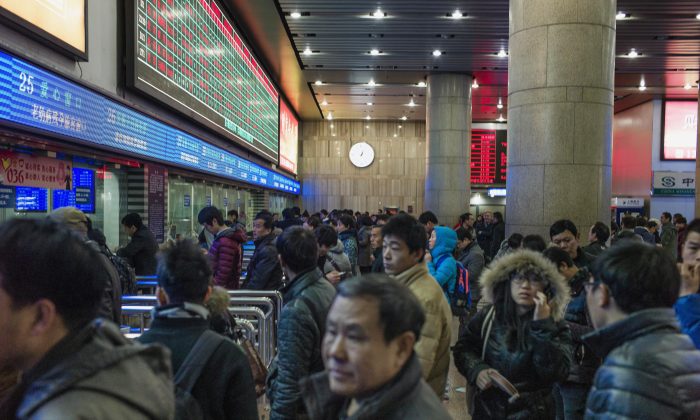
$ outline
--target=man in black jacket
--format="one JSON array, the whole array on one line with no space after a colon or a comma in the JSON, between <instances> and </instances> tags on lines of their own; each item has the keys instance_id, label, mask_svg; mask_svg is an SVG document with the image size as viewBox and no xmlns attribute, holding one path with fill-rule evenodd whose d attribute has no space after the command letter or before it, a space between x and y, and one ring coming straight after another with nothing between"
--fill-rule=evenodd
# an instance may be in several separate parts
<instances>
[{"instance_id":1,"label":"man in black jacket","mask_svg":"<svg viewBox=\"0 0 700 420\"><path fill-rule=\"evenodd\" d=\"M268 212L264 211L256 214L253 225L253 237L255 249L247 268L246 277L241 289L268 290L278 290L282 285L282 270L278 258L278 253L274 243L276 238L273 232L273 224L272 215Z\"/></svg>"},{"instance_id":2,"label":"man in black jacket","mask_svg":"<svg viewBox=\"0 0 700 420\"><path fill-rule=\"evenodd\" d=\"M630 242L612 248L598 258L592 268L592 278L585 286L587 293L586 301L596 331L582 338L604 361L596 375L587 400L586 419L629 418L660 419L700 419L700 354L688 336L680 332L673 308L679 294L680 276L674 261L662 249L641 243Z\"/></svg>"},{"instance_id":3,"label":"man in black jacket","mask_svg":"<svg viewBox=\"0 0 700 420\"><path fill-rule=\"evenodd\" d=\"M121 223L126 233L131 239L127 246L117 251L117 255L127 259L130 264L134 267L136 275L154 275L156 271L157 263L156 255L159 249L158 244L152 232L144 225L140 216L138 213L131 213L124 216Z\"/></svg>"},{"instance_id":4,"label":"man in black jacket","mask_svg":"<svg viewBox=\"0 0 700 420\"><path fill-rule=\"evenodd\" d=\"M209 313L204 304L208 299L212 290L210 283L212 272L208 261L195 244L189 241L182 241L163 254L158 270L158 283L157 296L160 306L154 310L154 318L150 329L137 339L143 343L158 343L170 349L173 373L178 371L199 339L210 328ZM248 359L242 349L229 339L223 336L217 336L219 343L217 349L204 360L200 357L194 361L205 366L190 393L200 406L207 419L235 419L258 420L255 388Z\"/></svg>"},{"instance_id":5,"label":"man in black jacket","mask_svg":"<svg viewBox=\"0 0 700 420\"><path fill-rule=\"evenodd\" d=\"M568 253L577 267L589 267L591 263L591 260L579 245L579 232L576 226L571 220L566 219L562 219L553 223L550 228L550 239L553 244Z\"/></svg>"}]
</instances>

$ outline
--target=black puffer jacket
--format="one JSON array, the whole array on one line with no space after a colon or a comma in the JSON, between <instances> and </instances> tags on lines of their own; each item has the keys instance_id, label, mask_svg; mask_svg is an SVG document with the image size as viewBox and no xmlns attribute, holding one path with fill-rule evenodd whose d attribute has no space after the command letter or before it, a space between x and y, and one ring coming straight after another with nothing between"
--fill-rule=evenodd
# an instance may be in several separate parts
<instances>
[{"instance_id":1,"label":"black puffer jacket","mask_svg":"<svg viewBox=\"0 0 700 420\"><path fill-rule=\"evenodd\" d=\"M471 320L453 349L455 364L460 372L466 377L471 386L475 386L480 371L491 368L496 370L509 380L520 391L521 399L509 404L507 394L494 387L475 395L473 419L554 419L554 405L551 395L553 384L567 379L571 362L572 346L570 331L563 319L565 306L569 298L569 290L565 280L557 271L556 267L539 254L531 251L518 251L501 258L482 274L480 281L485 298L489 301L496 302L495 314L486 348L485 356L482 360L482 328L490 306L483 309ZM549 303L552 310L552 318L534 321L532 311L522 316L524 335L524 348L510 350L508 343L509 329L499 310L506 294L510 292L510 286L506 283L514 272L534 272L540 278L548 279L553 294Z\"/></svg>"},{"instance_id":2,"label":"black puffer jacket","mask_svg":"<svg viewBox=\"0 0 700 420\"><path fill-rule=\"evenodd\" d=\"M254 242L255 246L255 250L247 268L246 277L241 289L265 290L279 290L282 286L282 270L279 262L277 249L275 245L276 237L272 232Z\"/></svg>"},{"instance_id":3,"label":"black puffer jacket","mask_svg":"<svg viewBox=\"0 0 700 420\"><path fill-rule=\"evenodd\" d=\"M625 319L614 323L584 337L584 341L600 356L606 358L597 373L587 401L586 419L630 418L667 420L672 419L700 419L700 353L687 335L681 334L672 309L659 308L636 312Z\"/></svg>"},{"instance_id":4,"label":"black puffer jacket","mask_svg":"<svg viewBox=\"0 0 700 420\"><path fill-rule=\"evenodd\" d=\"M601 359L587 346L582 341L581 337L593 331L593 327L587 312L586 301L586 294L584 288L584 283L588 281L590 273L586 267L579 269L576 275L569 280L569 285L571 289L571 300L566 309L565 319L571 331L574 347L574 352L572 356L572 363L568 380L570 382L589 385L591 384L596 371L600 365Z\"/></svg>"}]
</instances>

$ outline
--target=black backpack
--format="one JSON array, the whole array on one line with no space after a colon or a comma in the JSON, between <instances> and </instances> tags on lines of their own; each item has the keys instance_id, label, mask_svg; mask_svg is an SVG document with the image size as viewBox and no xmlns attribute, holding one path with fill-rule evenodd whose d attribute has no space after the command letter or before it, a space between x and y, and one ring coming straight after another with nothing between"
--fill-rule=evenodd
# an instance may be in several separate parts
<instances>
[{"instance_id":1,"label":"black backpack","mask_svg":"<svg viewBox=\"0 0 700 420\"><path fill-rule=\"evenodd\" d=\"M135 270L125 259L113 253L106 247L102 247L102 252L110 261L115 268L118 274L121 286L122 294L125 295L136 295L138 292Z\"/></svg>"},{"instance_id":2,"label":"black backpack","mask_svg":"<svg viewBox=\"0 0 700 420\"><path fill-rule=\"evenodd\" d=\"M205 366L210 358L213 354L223 342L225 338L210 330L206 330L197 340L180 367L174 376L176 409L175 420L197 420L205 418L204 412L201 406L191 393L194 386L200 377Z\"/></svg>"}]
</instances>

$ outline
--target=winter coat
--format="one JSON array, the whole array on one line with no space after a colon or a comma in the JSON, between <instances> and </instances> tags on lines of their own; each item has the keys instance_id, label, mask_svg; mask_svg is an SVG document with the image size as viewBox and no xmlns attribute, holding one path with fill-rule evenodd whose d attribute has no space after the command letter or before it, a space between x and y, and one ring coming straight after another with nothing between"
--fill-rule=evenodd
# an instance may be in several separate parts
<instances>
[{"instance_id":1,"label":"winter coat","mask_svg":"<svg viewBox=\"0 0 700 420\"><path fill-rule=\"evenodd\" d=\"M696 293L680 297L675 303L674 308L681 327L682 332L688 335L693 341L696 347L700 350L700 294Z\"/></svg>"},{"instance_id":2,"label":"winter coat","mask_svg":"<svg viewBox=\"0 0 700 420\"><path fill-rule=\"evenodd\" d=\"M430 274L438 282L449 302L449 296L453 294L456 282L457 268L453 253L457 243L457 236L454 230L441 226L436 226L434 230L436 234L436 240L433 249L430 251L432 259L427 264Z\"/></svg>"},{"instance_id":3,"label":"winter coat","mask_svg":"<svg viewBox=\"0 0 700 420\"><path fill-rule=\"evenodd\" d=\"M125 247L118 250L117 255L124 258L134 267L136 275L156 275L157 263L156 255L159 250L159 247L154 235L144 224L134 234L129 242Z\"/></svg>"},{"instance_id":4,"label":"winter coat","mask_svg":"<svg viewBox=\"0 0 700 420\"><path fill-rule=\"evenodd\" d=\"M594 260L595 258L606 250L607 250L607 246L603 243L599 242L592 242L582 249L590 260Z\"/></svg>"},{"instance_id":5,"label":"winter coat","mask_svg":"<svg viewBox=\"0 0 700 420\"><path fill-rule=\"evenodd\" d=\"M605 361L597 372L587 400L585 419L595 419L626 418L667 420L672 419L700 419L700 353L687 335L680 333L672 308L655 308L635 312L624 319L606 326L584 337L584 341Z\"/></svg>"},{"instance_id":6,"label":"winter coat","mask_svg":"<svg viewBox=\"0 0 700 420\"><path fill-rule=\"evenodd\" d=\"M664 249L671 257L675 262L678 256L677 245L677 240L678 234L676 229L674 225L670 222L669 222L662 225L661 230L661 244Z\"/></svg>"},{"instance_id":7,"label":"winter coat","mask_svg":"<svg viewBox=\"0 0 700 420\"><path fill-rule=\"evenodd\" d=\"M352 275L359 273L358 264L358 244L356 231L353 229L349 229L339 233L338 236L342 243L345 249L345 252L349 259L352 267Z\"/></svg>"},{"instance_id":8,"label":"winter coat","mask_svg":"<svg viewBox=\"0 0 700 420\"><path fill-rule=\"evenodd\" d=\"M240 283L242 256L242 249L241 244L247 241L247 236L244 231L231 228L226 228L218 233L214 239L208 253L210 264L212 268L214 284L230 290L234 290L239 288Z\"/></svg>"},{"instance_id":9,"label":"winter coat","mask_svg":"<svg viewBox=\"0 0 700 420\"><path fill-rule=\"evenodd\" d=\"M362 226L359 230L357 239L358 245L358 267L369 267L372 265L371 256L371 244L370 240L371 230L371 226Z\"/></svg>"},{"instance_id":10,"label":"winter coat","mask_svg":"<svg viewBox=\"0 0 700 420\"><path fill-rule=\"evenodd\" d=\"M474 227L476 231L477 235L477 241L479 245L484 251L489 261L490 261L491 257L490 253L491 249L491 242L493 235L493 224L487 224L484 222L476 223ZM500 241L498 244L500 245Z\"/></svg>"},{"instance_id":11,"label":"winter coat","mask_svg":"<svg viewBox=\"0 0 700 420\"><path fill-rule=\"evenodd\" d=\"M495 369L517 388L522 397L510 404L507 394L495 387L476 392L473 418L516 419L553 419L555 414L551 394L554 383L566 380L571 362L572 347L570 331L563 319L570 292L565 279L558 272L556 267L539 253L527 250L521 250L505 256L495 262L482 274L480 282L485 300L495 303L495 314L486 346L485 355L482 359L482 330L486 316L491 307L487 306L472 318L453 349L453 354L456 367L464 375L471 386L476 387L476 381L480 372L490 368ZM523 328L523 349L509 343L511 334L501 311L506 293L510 293L509 281L512 273L530 272L548 281L551 288L552 298L548 301L552 312L551 318L534 321L532 310L520 318Z\"/></svg>"},{"instance_id":12,"label":"winter coat","mask_svg":"<svg viewBox=\"0 0 700 420\"><path fill-rule=\"evenodd\" d=\"M485 265L485 261L484 252L478 244L475 241L463 249L458 259L467 270L469 274L469 285L472 302L477 302L480 298L481 294L480 287L478 282Z\"/></svg>"},{"instance_id":13,"label":"winter coat","mask_svg":"<svg viewBox=\"0 0 700 420\"><path fill-rule=\"evenodd\" d=\"M382 249L381 247L373 251L374 261L372 265L372 267L371 272L376 273L383 273L385 272L383 260L383 254Z\"/></svg>"},{"instance_id":14,"label":"winter coat","mask_svg":"<svg viewBox=\"0 0 700 420\"><path fill-rule=\"evenodd\" d=\"M595 355L591 349L582 342L582 336L593 331L593 327L589 317L586 302L586 293L583 285L589 280L590 273L586 267L580 269L574 277L569 280L569 285L571 292L571 300L566 308L565 319L571 331L573 346L572 363L567 381L587 385L591 384L596 371L600 365L600 359Z\"/></svg>"},{"instance_id":15,"label":"winter coat","mask_svg":"<svg viewBox=\"0 0 700 420\"><path fill-rule=\"evenodd\" d=\"M173 419L175 407L169 351L161 346L146 346L133 343L121 335L116 325L109 322L96 321L88 326L69 335L51 349L35 367L24 373L21 383L3 403L11 406L16 397L21 399L15 416L20 419L129 419ZM0 417L7 418L3 412Z\"/></svg>"},{"instance_id":16,"label":"winter coat","mask_svg":"<svg viewBox=\"0 0 700 420\"><path fill-rule=\"evenodd\" d=\"M255 241L255 249L247 268L246 278L241 289L264 290L278 290L282 285L282 270L279 262L277 249L275 243L276 237L271 233Z\"/></svg>"},{"instance_id":17,"label":"winter coat","mask_svg":"<svg viewBox=\"0 0 700 420\"><path fill-rule=\"evenodd\" d=\"M579 268L581 268L585 267L590 269L590 267L593 261L588 256L583 250L580 246L577 249L577 255L573 260L574 264Z\"/></svg>"},{"instance_id":18,"label":"winter coat","mask_svg":"<svg viewBox=\"0 0 700 420\"><path fill-rule=\"evenodd\" d=\"M381 386L374 394L364 397L357 412L345 420L372 420L376 419L389 420L451 420L450 416L442 405L440 400L421 377L421 365L414 354L406 363L398 374L388 384ZM301 384L302 394L310 419L315 420L335 420L343 418L343 411L349 402L348 398L334 394L330 391L328 372L321 372L303 380Z\"/></svg>"},{"instance_id":19,"label":"winter coat","mask_svg":"<svg viewBox=\"0 0 700 420\"><path fill-rule=\"evenodd\" d=\"M337 271L347 273L347 276L351 276L352 267L349 259L345 252L344 246L339 239L337 243L333 248L330 248L327 254L319 259L319 267L324 275L332 271Z\"/></svg>"},{"instance_id":20,"label":"winter coat","mask_svg":"<svg viewBox=\"0 0 700 420\"><path fill-rule=\"evenodd\" d=\"M489 255L493 259L497 255L501 244L505 239L505 223L500 222L493 224L492 231L492 238L491 236Z\"/></svg>"},{"instance_id":21,"label":"winter coat","mask_svg":"<svg viewBox=\"0 0 700 420\"><path fill-rule=\"evenodd\" d=\"M321 353L321 344L325 328L325 320L332 301L335 295L335 288L326 280L322 278L319 269L315 268L300 274L282 290L284 305L278 325L277 347L279 350L272 364L267 380L268 387L267 392L271 408L270 419L296 419L299 414L304 412L299 385L301 379L324 369Z\"/></svg>"},{"instance_id":22,"label":"winter coat","mask_svg":"<svg viewBox=\"0 0 700 420\"><path fill-rule=\"evenodd\" d=\"M655 245L655 236L644 227L640 226L638 226L634 228L634 233L640 236L644 242L648 243L652 245Z\"/></svg>"},{"instance_id":23,"label":"winter coat","mask_svg":"<svg viewBox=\"0 0 700 420\"><path fill-rule=\"evenodd\" d=\"M255 388L249 362L245 353L238 345L224 336L220 336L220 344L207 360L200 359L196 361L205 364L201 374L195 383L191 393L202 409L207 419L225 419L258 420L258 415ZM140 343L158 343L170 349L173 372L176 373L201 335L210 328L210 321L202 316L182 317L161 317L158 313L179 305L168 305L157 309L149 330L137 338Z\"/></svg>"},{"instance_id":24,"label":"winter coat","mask_svg":"<svg viewBox=\"0 0 700 420\"><path fill-rule=\"evenodd\" d=\"M448 302L442 290L428 270L426 264L419 263L397 275L392 276L399 282L409 287L421 304L426 316L426 320L421 331L421 336L414 348L422 367L423 377L439 397L443 394L449 368L450 357L449 350L451 339L451 331L452 313Z\"/></svg>"}]
</instances>

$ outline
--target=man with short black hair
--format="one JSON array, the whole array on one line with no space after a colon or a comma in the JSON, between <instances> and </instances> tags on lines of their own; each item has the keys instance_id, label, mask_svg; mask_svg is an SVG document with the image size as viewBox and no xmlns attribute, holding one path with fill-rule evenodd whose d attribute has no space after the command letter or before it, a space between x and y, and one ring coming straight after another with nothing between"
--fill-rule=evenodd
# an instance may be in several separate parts
<instances>
[{"instance_id":1,"label":"man with short black hair","mask_svg":"<svg viewBox=\"0 0 700 420\"><path fill-rule=\"evenodd\" d=\"M298 381L323 369L321 345L328 310L335 293L334 287L323 277L317 266L318 245L314 234L299 226L293 226L286 229L277 240L276 245L279 256L279 260L288 282L282 290L284 304L278 325L277 347L279 350L272 365L268 378L268 395L271 407L270 419L295 419L304 413Z\"/></svg>"},{"instance_id":2,"label":"man with short black hair","mask_svg":"<svg viewBox=\"0 0 700 420\"><path fill-rule=\"evenodd\" d=\"M565 219L561 219L552 224L550 228L550 239L553 244L561 249L565 250L570 256L577 267L588 267L591 263L591 261L579 245L579 233L576 226L571 220Z\"/></svg>"},{"instance_id":3,"label":"man with short black hair","mask_svg":"<svg viewBox=\"0 0 700 420\"><path fill-rule=\"evenodd\" d=\"M439 397L443 395L449 367L452 312L442 289L437 282L430 274L424 258L426 252L425 247L428 240L425 227L408 214L401 214L392 217L382 229L383 243L383 257L385 272L410 289L417 297L425 313L427 320L421 332L421 338L416 345L417 356L422 366L424 378Z\"/></svg>"},{"instance_id":4,"label":"man with short black hair","mask_svg":"<svg viewBox=\"0 0 700 420\"><path fill-rule=\"evenodd\" d=\"M414 343L419 340L426 319L420 303L408 288L381 274L370 274L341 283L329 314L326 333L323 342L323 357L326 370L301 381L302 393L311 420L348 418L352 419L416 420L421 419L446 420L451 418L421 375L421 366L414 351Z\"/></svg>"},{"instance_id":5,"label":"man with short black hair","mask_svg":"<svg viewBox=\"0 0 700 420\"><path fill-rule=\"evenodd\" d=\"M596 331L582 338L605 361L597 372L587 400L586 415L587 419L610 418L683 419L700 418L700 354L689 337L680 332L673 308L679 294L680 278L675 262L662 250L643 243L627 242L604 253L593 264L591 281L585 284L587 307Z\"/></svg>"},{"instance_id":6,"label":"man with short black hair","mask_svg":"<svg viewBox=\"0 0 700 420\"><path fill-rule=\"evenodd\" d=\"M278 290L282 285L282 270L278 258L278 254L274 242L276 237L273 233L274 226L271 213L264 211L260 211L255 217L253 224L253 240L255 245L255 249L248 265L245 281L241 288L245 289L264 290Z\"/></svg>"},{"instance_id":7,"label":"man with short black hair","mask_svg":"<svg viewBox=\"0 0 700 420\"><path fill-rule=\"evenodd\" d=\"M235 229L240 229L244 231L246 230L245 226L241 223L238 221L239 217L239 214L237 210L233 209L227 212L227 220L224 222L226 225Z\"/></svg>"},{"instance_id":8,"label":"man with short black hair","mask_svg":"<svg viewBox=\"0 0 700 420\"><path fill-rule=\"evenodd\" d=\"M428 237L430 237L434 227L438 225L438 220L435 214L431 211L425 211L418 217L418 222L424 226Z\"/></svg>"},{"instance_id":9,"label":"man with short black hair","mask_svg":"<svg viewBox=\"0 0 700 420\"><path fill-rule=\"evenodd\" d=\"M158 287L156 293L159 305L154 311L150 329L137 339L142 343L158 343L170 349L172 366L176 379L178 370L188 367L203 366L190 392L208 419L239 419L258 420L255 388L248 359L242 349L229 339L210 330L209 312L204 305L213 290L210 281L212 271L206 258L192 241L182 241L162 254L158 269ZM198 349L200 353L189 355Z\"/></svg>"},{"instance_id":10,"label":"man with short black hair","mask_svg":"<svg viewBox=\"0 0 700 420\"><path fill-rule=\"evenodd\" d=\"M677 242L678 234L676 229L672 222L672 215L668 212L663 212L660 218L661 225L661 246L675 262L678 257Z\"/></svg>"},{"instance_id":11,"label":"man with short black hair","mask_svg":"<svg viewBox=\"0 0 700 420\"><path fill-rule=\"evenodd\" d=\"M121 221L124 230L131 239L127 245L117 251L117 255L128 260L129 263L134 267L136 275L154 275L156 271L157 263L156 255L159 249L158 244L152 232L144 225L140 216L138 213L130 213L123 217Z\"/></svg>"},{"instance_id":12,"label":"man with short black hair","mask_svg":"<svg viewBox=\"0 0 700 420\"><path fill-rule=\"evenodd\" d=\"M595 258L608 248L606 243L610 236L610 228L602 222L597 222L591 226L588 237L589 245L582 248L586 254L593 259Z\"/></svg>"},{"instance_id":13,"label":"man with short black hair","mask_svg":"<svg viewBox=\"0 0 700 420\"><path fill-rule=\"evenodd\" d=\"M173 419L174 401L168 352L161 347L133 344L122 335L116 325L105 320L94 321L106 283L106 276L97 250L85 243L79 235L50 220L13 219L0 226L0 371L10 367L17 368L22 372L20 381L0 403L0 418L5 419L93 419Z\"/></svg>"},{"instance_id":14,"label":"man with short black hair","mask_svg":"<svg viewBox=\"0 0 700 420\"><path fill-rule=\"evenodd\" d=\"M357 233L355 221L351 215L346 214L342 214L338 217L336 230L339 238L343 244L345 250L345 254L348 256L352 268L350 273L353 275L359 273L358 261L359 249Z\"/></svg>"},{"instance_id":15,"label":"man with short black hair","mask_svg":"<svg viewBox=\"0 0 700 420\"><path fill-rule=\"evenodd\" d=\"M211 265L213 273L213 280L215 285L231 290L239 289L241 273L242 253L242 243L247 242L247 235L243 230L233 227L229 227L224 224L223 216L218 208L213 206L209 206L202 209L198 215L198 222L203 225L204 229L214 236L213 240L208 252L209 261Z\"/></svg>"},{"instance_id":16,"label":"man with short black hair","mask_svg":"<svg viewBox=\"0 0 700 420\"><path fill-rule=\"evenodd\" d=\"M382 247L383 239L381 231L384 224L379 225L379 219L377 219L377 224L373 226L371 230L370 239L372 250L372 256L373 260L372 265L371 272L377 273L381 273L385 271L384 268L382 252Z\"/></svg>"},{"instance_id":17,"label":"man with short black hair","mask_svg":"<svg viewBox=\"0 0 700 420\"><path fill-rule=\"evenodd\" d=\"M321 271L323 275L331 284L336 285L345 278L351 276L352 267L349 259L345 252L342 242L339 240L338 235L334 228L328 225L321 225L314 230L314 234L317 240L319 250L318 267Z\"/></svg>"}]
</instances>

